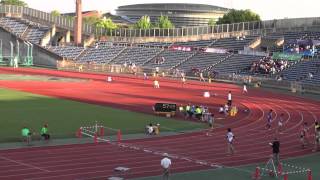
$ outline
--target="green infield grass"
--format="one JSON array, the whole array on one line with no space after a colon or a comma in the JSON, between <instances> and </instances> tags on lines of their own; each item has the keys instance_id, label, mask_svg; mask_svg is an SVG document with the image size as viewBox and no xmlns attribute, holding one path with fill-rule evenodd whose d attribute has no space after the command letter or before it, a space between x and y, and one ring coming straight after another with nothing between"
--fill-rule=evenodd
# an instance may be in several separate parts
<instances>
[{"instance_id":1,"label":"green infield grass","mask_svg":"<svg viewBox=\"0 0 320 180\"><path fill-rule=\"evenodd\" d=\"M80 126L91 126L98 122L108 127L121 130L123 134L135 134L144 133L144 127L150 123L160 123L161 132L167 132L172 131L176 132L189 131L201 129L206 127L205 124L172 119L124 110L116 109L108 107L55 98L28 93L5 89L0 89L0 112L1 116L0 121L0 125L1 129L0 134L0 142L19 141L22 127L26 126L33 130L35 133L39 133L40 129L44 123L48 123L50 132L53 138L66 138L75 137L75 133Z\"/></svg>"}]
</instances>

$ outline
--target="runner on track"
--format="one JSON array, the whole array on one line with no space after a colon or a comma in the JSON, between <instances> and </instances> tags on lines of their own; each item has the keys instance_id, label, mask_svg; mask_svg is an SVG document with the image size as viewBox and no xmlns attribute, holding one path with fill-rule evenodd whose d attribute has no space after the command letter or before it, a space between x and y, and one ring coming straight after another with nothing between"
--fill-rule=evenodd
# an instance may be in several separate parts
<instances>
[{"instance_id":1,"label":"runner on track","mask_svg":"<svg viewBox=\"0 0 320 180\"><path fill-rule=\"evenodd\" d=\"M226 137L227 139L227 143L228 147L227 145L228 153L229 155L233 155L235 151L234 149L233 142L234 144L234 139L235 137L231 130L231 128L228 128Z\"/></svg>"}]
</instances>

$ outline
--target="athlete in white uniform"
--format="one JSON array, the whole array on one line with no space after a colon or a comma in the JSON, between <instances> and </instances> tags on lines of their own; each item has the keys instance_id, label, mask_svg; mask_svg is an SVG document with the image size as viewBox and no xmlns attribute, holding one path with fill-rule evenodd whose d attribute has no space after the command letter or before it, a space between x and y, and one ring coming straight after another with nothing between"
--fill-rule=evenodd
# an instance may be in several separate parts
<instances>
[{"instance_id":1,"label":"athlete in white uniform","mask_svg":"<svg viewBox=\"0 0 320 180\"><path fill-rule=\"evenodd\" d=\"M246 93L248 93L247 86L244 82L243 89L243 94Z\"/></svg>"},{"instance_id":2,"label":"athlete in white uniform","mask_svg":"<svg viewBox=\"0 0 320 180\"><path fill-rule=\"evenodd\" d=\"M231 130L231 128L228 128L228 132L226 137L227 139L228 149L228 153L232 155L233 153L234 155L234 148L233 144L235 136L234 135Z\"/></svg>"},{"instance_id":3,"label":"athlete in white uniform","mask_svg":"<svg viewBox=\"0 0 320 180\"><path fill-rule=\"evenodd\" d=\"M159 81L158 80L154 80L154 88L160 88Z\"/></svg>"}]
</instances>

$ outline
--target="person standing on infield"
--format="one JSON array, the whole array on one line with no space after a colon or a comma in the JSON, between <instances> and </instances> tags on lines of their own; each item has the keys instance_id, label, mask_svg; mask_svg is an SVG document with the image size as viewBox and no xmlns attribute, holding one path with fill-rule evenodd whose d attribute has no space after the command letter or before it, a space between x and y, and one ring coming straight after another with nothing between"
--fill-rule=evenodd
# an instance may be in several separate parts
<instances>
[{"instance_id":1,"label":"person standing on infield","mask_svg":"<svg viewBox=\"0 0 320 180\"><path fill-rule=\"evenodd\" d=\"M273 155L273 159L276 166L277 167L280 162L280 156L279 158L280 148L280 143L278 139L278 138L275 137L273 142L268 144L272 147Z\"/></svg>"},{"instance_id":2,"label":"person standing on infield","mask_svg":"<svg viewBox=\"0 0 320 180\"><path fill-rule=\"evenodd\" d=\"M167 153L164 153L163 155L164 157L161 161L161 165L163 169L163 174L162 179L164 180L168 180L169 178L170 168L171 164L171 160L169 158Z\"/></svg>"},{"instance_id":3,"label":"person standing on infield","mask_svg":"<svg viewBox=\"0 0 320 180\"><path fill-rule=\"evenodd\" d=\"M231 128L228 128L227 137L226 135L227 141L227 146L228 144L227 150L228 148L228 153L232 155L234 154L234 149L233 142L235 137L231 130Z\"/></svg>"}]
</instances>

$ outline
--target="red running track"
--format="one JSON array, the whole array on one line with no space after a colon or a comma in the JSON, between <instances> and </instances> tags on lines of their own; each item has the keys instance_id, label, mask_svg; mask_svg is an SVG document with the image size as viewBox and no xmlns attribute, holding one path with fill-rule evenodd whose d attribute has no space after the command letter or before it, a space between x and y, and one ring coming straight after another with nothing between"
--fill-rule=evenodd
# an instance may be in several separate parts
<instances>
[{"instance_id":1,"label":"red running track","mask_svg":"<svg viewBox=\"0 0 320 180\"><path fill-rule=\"evenodd\" d=\"M0 151L0 179L96 179L111 176L115 167L120 166L131 167L130 177L140 177L158 175L162 172L159 164L161 158L160 153L166 152L173 156L173 172L182 172L213 168L200 162L225 166L236 166L264 162L268 159L271 153L271 149L268 145L275 135L275 130L268 131L264 129L267 112L271 109L275 110L274 119L278 119L279 114L285 113L285 131L280 135L281 147L281 158L295 157L311 153L311 146L305 149L301 149L298 137L299 126L304 122L311 124L316 121L320 114L318 110L319 102L291 96L269 92L257 89L250 89L248 95L242 95L239 87L234 85L215 83L211 85L206 85L196 82L190 83L182 87L180 83L172 80L164 79L160 80L160 89L152 89L152 81L145 81L138 77L122 76L113 77L115 81L110 84L105 83L106 75L80 73L38 69L24 69L14 70L7 68L0 68L0 73L38 74L91 79L91 81L81 82L57 82L17 81L0 81L0 87L9 88L33 93L74 100L151 113L151 105L160 101L179 103L207 104L214 112L219 105L225 102L228 90L232 90L234 103L242 110L247 108L251 110L247 113L241 111L236 118L229 118L217 121L224 127L215 129L212 136L206 136L204 132L199 132L162 137L126 141L123 143L139 148L139 150L105 143L98 144L70 145L51 147L30 148ZM237 152L232 156L227 156L225 137L227 127L231 127L236 137L235 147ZM217 94L215 98L205 99L201 95L206 89ZM140 106L147 107L141 110ZM273 121L275 126L278 121Z\"/></svg>"}]
</instances>

